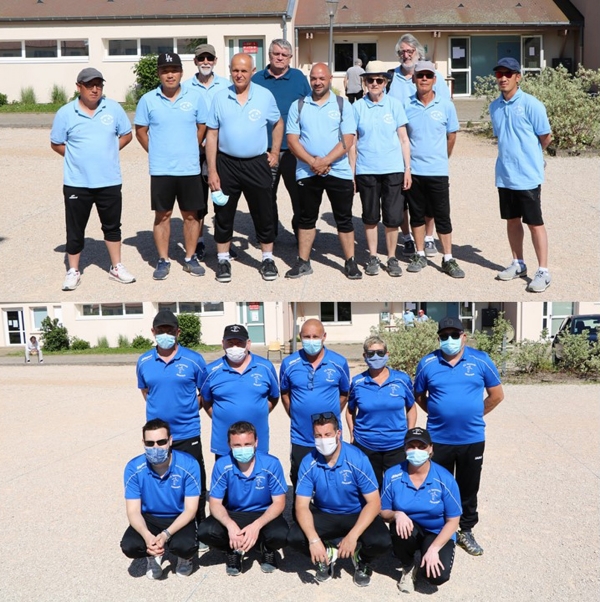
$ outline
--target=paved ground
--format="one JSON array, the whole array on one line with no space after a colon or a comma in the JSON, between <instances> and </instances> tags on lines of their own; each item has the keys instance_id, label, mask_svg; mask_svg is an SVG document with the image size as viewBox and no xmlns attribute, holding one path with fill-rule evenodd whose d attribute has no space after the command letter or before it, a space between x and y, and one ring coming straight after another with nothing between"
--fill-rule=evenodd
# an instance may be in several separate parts
<instances>
[{"instance_id":1,"label":"paved ground","mask_svg":"<svg viewBox=\"0 0 600 602\"><path fill-rule=\"evenodd\" d=\"M390 557L377 561L371 587L362 591L352 585L350 563L340 562L337 579L319 586L312 581L313 570L306 558L286 551L279 573L262 575L253 556L244 563L244 573L235 579L226 577L221 553L211 551L200 558L193 575L183 580L167 569L165 579L154 583L143 577L144 563L131 562L120 553L119 540L127 525L122 496L122 469L129 458L141 452L140 429L144 419L143 401L136 387L133 366L20 365L0 369L0 410L5 427L0 459L6 468L0 498L3 552L0 598L4 601L140 601L144 600L229 602L234 599L320 602L398 599L396 562ZM558 600L597 601L599 549L599 387L582 385L539 386L506 386L506 399L488 418L486 458L480 498L480 522L475 531L486 553L477 559L457 549L451 581L440 588L435 599L446 602L552 602ZM288 473L289 422L280 406L271 414L272 452L280 457ZM202 415L204 449L208 451L209 419ZM426 600L435 590L423 587L413 598Z\"/></svg>"}]
</instances>

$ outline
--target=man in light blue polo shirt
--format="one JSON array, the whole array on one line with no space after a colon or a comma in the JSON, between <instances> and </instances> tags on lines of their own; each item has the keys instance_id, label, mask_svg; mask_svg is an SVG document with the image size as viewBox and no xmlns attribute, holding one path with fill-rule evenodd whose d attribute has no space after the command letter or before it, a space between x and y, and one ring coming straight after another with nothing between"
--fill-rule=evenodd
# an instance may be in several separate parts
<instances>
[{"instance_id":1,"label":"man in light blue polo shirt","mask_svg":"<svg viewBox=\"0 0 600 602\"><path fill-rule=\"evenodd\" d=\"M75 290L80 283L79 260L84 246L85 230L93 205L96 205L111 262L109 278L121 283L131 283L136 280L121 263L121 219L122 203L119 153L132 139L131 124L120 104L103 96L104 79L99 71L93 68L85 68L78 75L76 85L79 97L60 108L55 117L50 136L52 149L64 158L64 196L67 240L66 250L69 267L62 288L66 291Z\"/></svg>"},{"instance_id":2,"label":"man in light blue polo shirt","mask_svg":"<svg viewBox=\"0 0 600 602\"><path fill-rule=\"evenodd\" d=\"M252 56L239 52L232 57L230 68L234 85L215 95L211 106L206 145L208 172L208 182L215 207L215 223L214 238L217 245L218 264L216 278L218 282L227 283L231 281L230 247L239 197L244 193L262 252L262 260L259 272L264 280L273 282L279 275L273 256L273 245L275 238L275 226L272 203L272 170L278 163L284 127L275 99L270 91L252 82L251 78L255 70ZM268 124L273 125L271 147L268 151Z\"/></svg>"},{"instance_id":3,"label":"man in light blue polo shirt","mask_svg":"<svg viewBox=\"0 0 600 602\"><path fill-rule=\"evenodd\" d=\"M206 214L206 202L202 190L198 149L204 138L206 129L207 109L202 93L190 88L183 89L180 83L183 73L181 58L175 53L163 53L157 58L158 74L161 84L158 88L143 95L137 106L135 115L136 137L144 149L148 152L151 181L151 206L155 214L153 230L154 240L159 257L153 276L155 280L167 279L170 270L169 249L171 217L176 198L182 215L185 252L184 270L194 276L203 276L206 270L200 265L195 249L200 230L200 218Z\"/></svg>"},{"instance_id":4,"label":"man in light blue polo shirt","mask_svg":"<svg viewBox=\"0 0 600 602\"><path fill-rule=\"evenodd\" d=\"M385 84L389 80L382 61L370 61L362 77L367 88L367 95L352 105L357 126L357 141L349 156L354 168L356 187L360 195L363 210L362 215L369 255L365 271L367 275L378 275L380 262L377 256L377 228L381 216L385 231L387 262L381 266L394 278L403 274L396 255L399 228L403 222L405 200L402 192L411 187L410 160L410 145L406 129L407 118L402 104L385 93Z\"/></svg>"},{"instance_id":5,"label":"man in light blue polo shirt","mask_svg":"<svg viewBox=\"0 0 600 602\"><path fill-rule=\"evenodd\" d=\"M168 551L177 557L176 574L183 577L191 575L193 568L193 558L198 549L194 517L197 513L201 478L199 465L190 455L172 449L172 439L169 424L158 418L146 422L142 430L145 453L132 459L126 466L124 473L126 511L130 525L123 536L120 547L128 558L147 558L147 578L158 579L162 576L162 556Z\"/></svg>"},{"instance_id":6,"label":"man in light blue polo shirt","mask_svg":"<svg viewBox=\"0 0 600 602\"><path fill-rule=\"evenodd\" d=\"M226 552L226 573L232 577L241 574L243 555L250 552L257 545L261 553L260 565L263 573L273 573L277 567L277 551L285 545L289 528L283 516L287 486L280 461L275 457L257 449L257 433L253 424L247 421L239 421L230 426L227 433L230 452L216 461L212 474L209 504L211 516L199 528L199 538L209 545Z\"/></svg>"},{"instance_id":7,"label":"man in light blue polo shirt","mask_svg":"<svg viewBox=\"0 0 600 602\"><path fill-rule=\"evenodd\" d=\"M353 579L355 586L364 587L370 584L372 570L370 566L371 561L391 548L391 539L385 524L379 514L381 506L377 480L367 457L357 448L342 441L341 429L334 412L321 412L311 417L315 449L303 459L296 489L296 523L291 527L288 537L289 545L309 555L317 567L315 578L320 583L334 577L334 565L337 558L351 558L355 568ZM331 541L336 539L340 539L336 548Z\"/></svg>"},{"instance_id":8,"label":"man in light blue polo shirt","mask_svg":"<svg viewBox=\"0 0 600 602\"><path fill-rule=\"evenodd\" d=\"M418 364L414 381L415 401L428 414L427 427L434 445L435 461L455 476L461 494L462 512L458 542L470 555L481 555L484 551L474 538L472 530L478 521L477 504L485 444L485 427L484 416L493 410L503 399L504 395L498 372L490 357L484 352L466 346L466 336L462 322L458 318L446 317L439 322L438 329L440 348L422 358Z\"/></svg>"},{"instance_id":9,"label":"man in light blue polo shirt","mask_svg":"<svg viewBox=\"0 0 600 602\"><path fill-rule=\"evenodd\" d=\"M206 376L206 362L200 354L178 344L177 339L180 333L177 317L169 310L160 310L154 318L152 332L156 339L157 344L155 348L141 355L138 360L136 370L138 386L146 402L146 420L161 418L169 422L173 440L173 447L179 451L184 451L192 455L199 464L201 473L201 494L197 517L199 522L205 518L206 479L200 434L200 424L198 391Z\"/></svg>"},{"instance_id":10,"label":"man in light blue polo shirt","mask_svg":"<svg viewBox=\"0 0 600 602\"><path fill-rule=\"evenodd\" d=\"M240 421L252 422L255 426L258 434L258 449L267 454L269 450L269 415L279 400L280 395L277 374L273 365L269 360L250 352L251 343L247 330L243 325L233 324L225 328L222 342L225 355L207 366L207 376L201 387L201 398L203 407L212 420L211 450L218 458L229 453L227 432L232 423Z\"/></svg>"},{"instance_id":11,"label":"man in light blue polo shirt","mask_svg":"<svg viewBox=\"0 0 600 602\"><path fill-rule=\"evenodd\" d=\"M311 274L310 255L316 233L316 224L324 190L329 197L345 261L344 272L348 279L359 279L363 277L354 258L354 228L352 220L352 205L354 194L353 174L348 159L348 151L353 144L356 128L353 111L349 102L336 96L331 90L332 75L325 63L317 63L310 71L310 84L313 94L291 104L287 122L287 141L290 149L297 159L296 179L300 188L301 212L298 228L298 258L296 263L286 274L286 278L297 278Z\"/></svg>"},{"instance_id":12,"label":"man in light blue polo shirt","mask_svg":"<svg viewBox=\"0 0 600 602\"><path fill-rule=\"evenodd\" d=\"M449 181L449 160L454 146L459 125L455 107L451 101L438 96L434 90L436 77L434 65L428 61L419 61L414 68L414 77L417 89L405 107L409 122L407 126L411 151L412 186L408 193L410 212L410 222L415 240L416 252L411 258L407 271L417 273L427 266L425 247L426 216L433 216L443 251L441 270L453 278L464 278L465 274L452 255L452 226L450 216Z\"/></svg>"},{"instance_id":13,"label":"man in light blue polo shirt","mask_svg":"<svg viewBox=\"0 0 600 602\"><path fill-rule=\"evenodd\" d=\"M498 279L506 281L527 276L527 270L523 251L524 223L528 225L539 266L534 277L526 288L531 292L544 292L550 284L551 278L548 268L548 240L541 209L541 185L544 179L544 165L543 152L551 142L551 129L544 105L536 98L520 90L521 68L516 58L508 57L500 60L494 69L501 95L491 103L489 108L494 134L498 139L498 158L496 164L496 184L499 194L501 218L506 220L508 238L513 258L512 264L496 275Z\"/></svg>"}]
</instances>

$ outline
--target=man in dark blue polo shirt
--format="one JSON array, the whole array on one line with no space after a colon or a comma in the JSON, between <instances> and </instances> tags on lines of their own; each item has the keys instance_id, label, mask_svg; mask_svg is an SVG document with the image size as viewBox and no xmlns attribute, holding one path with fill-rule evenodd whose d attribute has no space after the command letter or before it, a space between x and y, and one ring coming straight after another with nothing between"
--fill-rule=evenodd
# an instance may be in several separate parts
<instances>
[{"instance_id":1,"label":"man in dark blue polo shirt","mask_svg":"<svg viewBox=\"0 0 600 602\"><path fill-rule=\"evenodd\" d=\"M484 415L492 411L505 397L498 372L490 357L484 352L466 346L466 337L462 323L458 318L446 317L440 321L438 329L440 348L422 358L417 367L414 384L416 402L428 414L427 427L433 443L435 461L454 475L460 489L462 509L457 543L472 555L481 555L484 551L472 535L472 529L478 521L477 504L485 444L485 428Z\"/></svg>"},{"instance_id":2,"label":"man in dark blue polo shirt","mask_svg":"<svg viewBox=\"0 0 600 602\"><path fill-rule=\"evenodd\" d=\"M210 546L224 551L227 557L226 572L231 576L240 575L242 567L242 557L258 544L261 552L261 571L271 573L277 569L276 551L285 545L289 526L282 515L285 507L286 482L280 461L275 457L257 450L258 440L256 430L251 422L239 421L230 426L227 433L230 452L217 460L213 470L210 491L209 506L211 516L203 522L199 531L199 538Z\"/></svg>"},{"instance_id":3,"label":"man in dark blue polo shirt","mask_svg":"<svg viewBox=\"0 0 600 602\"><path fill-rule=\"evenodd\" d=\"M172 439L169 424L158 418L146 422L142 430L145 453L132 459L125 468L124 477L127 516L130 524L121 541L122 552L129 558L147 558L147 578L158 579L162 576L162 559L167 549L178 558L175 571L178 576L189 576L193 569L193 557L198 549L194 517L197 513L201 478L199 465L192 457L185 453L172 449Z\"/></svg>"},{"instance_id":4,"label":"man in dark blue polo shirt","mask_svg":"<svg viewBox=\"0 0 600 602\"><path fill-rule=\"evenodd\" d=\"M205 472L200 435L200 424L198 391L206 375L206 362L200 354L177 344L177 338L180 334L177 317L169 310L160 310L154 318L152 331L157 341L156 347L140 356L137 363L137 372L138 386L146 402L146 420L161 418L169 423L173 439L173 448L191 454L197 461L200 467L201 481L201 494L198 515L199 522L205 518L206 484Z\"/></svg>"},{"instance_id":5,"label":"man in dark blue polo shirt","mask_svg":"<svg viewBox=\"0 0 600 602\"><path fill-rule=\"evenodd\" d=\"M275 99L285 127L290 106L293 102L310 94L311 90L306 77L299 69L291 68L290 64L292 57L292 47L289 41L282 39L276 39L271 42L269 49L269 63L266 68L258 72L252 77L252 81L270 90ZM277 190L281 176L290 197L293 211L292 224L293 232L297 234L298 221L300 213L300 202L298 186L295 175L296 167L296 158L288 148L285 130L278 165L272 168L273 176L273 217L277 235L278 225ZM272 146L272 140L271 129L269 126L269 150Z\"/></svg>"},{"instance_id":6,"label":"man in dark blue polo shirt","mask_svg":"<svg viewBox=\"0 0 600 602\"><path fill-rule=\"evenodd\" d=\"M301 463L296 495L296 523L291 527L288 537L288 544L308 554L317 567L315 579L320 582L326 581L334 576L334 566L336 558L351 558L355 568L353 582L359 587L369 586L372 570L368 563L391 548L391 538L379 513L381 505L377 481L369 460L364 453L357 448L342 441L342 436L338 420L333 412L323 412L312 416L315 448ZM336 549L331 542L340 539Z\"/></svg>"}]
</instances>

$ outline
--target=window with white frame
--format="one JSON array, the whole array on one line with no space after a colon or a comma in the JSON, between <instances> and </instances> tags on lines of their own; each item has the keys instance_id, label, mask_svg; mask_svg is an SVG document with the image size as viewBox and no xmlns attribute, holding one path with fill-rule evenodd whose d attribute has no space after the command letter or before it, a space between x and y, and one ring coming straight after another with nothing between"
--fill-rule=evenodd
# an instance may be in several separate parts
<instances>
[{"instance_id":1,"label":"window with white frame","mask_svg":"<svg viewBox=\"0 0 600 602\"><path fill-rule=\"evenodd\" d=\"M471 52L470 43L471 41L469 37L449 37L450 48L449 63L449 71L450 75L453 79L453 94L459 96L471 95Z\"/></svg>"},{"instance_id":2,"label":"window with white frame","mask_svg":"<svg viewBox=\"0 0 600 602\"><path fill-rule=\"evenodd\" d=\"M374 42L344 42L342 43L334 43L334 72L345 72L349 68L353 66L356 59L361 59L363 68L371 61L377 59L377 44Z\"/></svg>"},{"instance_id":3,"label":"window with white frame","mask_svg":"<svg viewBox=\"0 0 600 602\"><path fill-rule=\"evenodd\" d=\"M574 302L543 302L542 329L546 330L548 334L548 338L552 338L557 332L564 319L574 313Z\"/></svg>"},{"instance_id":4,"label":"window with white frame","mask_svg":"<svg viewBox=\"0 0 600 602\"><path fill-rule=\"evenodd\" d=\"M158 309L161 310L166 309L171 310L174 314L185 313L193 313L201 316L220 315L224 314L224 302L165 302L158 304Z\"/></svg>"},{"instance_id":5,"label":"window with white frame","mask_svg":"<svg viewBox=\"0 0 600 602\"><path fill-rule=\"evenodd\" d=\"M189 55L193 56L196 46L207 43L207 37L199 38L142 38L120 39L111 39L107 40L107 55L112 58L127 57L138 57L169 52L173 52L184 56Z\"/></svg>"},{"instance_id":6,"label":"window with white frame","mask_svg":"<svg viewBox=\"0 0 600 602\"><path fill-rule=\"evenodd\" d=\"M126 316L143 315L143 306L141 302L137 303L114 303L92 304L82 304L79 308L79 315L82 317L105 317Z\"/></svg>"},{"instance_id":7,"label":"window with white frame","mask_svg":"<svg viewBox=\"0 0 600 602\"><path fill-rule=\"evenodd\" d=\"M33 328L33 330L37 331L41 331L41 326L42 322L48 315L47 306L41 307L31 307L31 321Z\"/></svg>"},{"instance_id":8,"label":"window with white frame","mask_svg":"<svg viewBox=\"0 0 600 602\"><path fill-rule=\"evenodd\" d=\"M77 39L69 40L51 39L49 40L24 40L0 41L0 59L25 59L29 60L42 59L55 59L79 57L89 57L89 43L88 39Z\"/></svg>"},{"instance_id":9,"label":"window with white frame","mask_svg":"<svg viewBox=\"0 0 600 602\"><path fill-rule=\"evenodd\" d=\"M543 49L542 42L543 38L539 35L533 36L522 36L521 39L522 49L521 53L522 59L521 61L523 73L529 73L540 74L543 66Z\"/></svg>"},{"instance_id":10,"label":"window with white frame","mask_svg":"<svg viewBox=\"0 0 600 602\"><path fill-rule=\"evenodd\" d=\"M352 323L352 313L351 302L320 302L320 309L321 321L324 323Z\"/></svg>"}]
</instances>

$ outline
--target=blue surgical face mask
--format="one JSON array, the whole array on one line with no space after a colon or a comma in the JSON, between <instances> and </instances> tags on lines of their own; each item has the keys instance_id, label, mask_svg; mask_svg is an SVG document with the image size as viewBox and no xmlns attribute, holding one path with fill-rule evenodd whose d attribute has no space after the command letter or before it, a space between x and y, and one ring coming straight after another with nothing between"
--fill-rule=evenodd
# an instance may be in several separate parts
<instances>
[{"instance_id":1,"label":"blue surgical face mask","mask_svg":"<svg viewBox=\"0 0 600 602\"><path fill-rule=\"evenodd\" d=\"M255 446L245 446L243 447L236 447L232 448L232 454L235 460L241 463L246 463L251 461L255 454Z\"/></svg>"},{"instance_id":2,"label":"blue surgical face mask","mask_svg":"<svg viewBox=\"0 0 600 602\"><path fill-rule=\"evenodd\" d=\"M211 192L211 196L213 203L219 206L223 206L228 202L229 196L224 194L221 190L216 190L218 191L213 191Z\"/></svg>"},{"instance_id":3,"label":"blue surgical face mask","mask_svg":"<svg viewBox=\"0 0 600 602\"><path fill-rule=\"evenodd\" d=\"M462 342L461 337L454 339L450 337L445 341L440 341L440 348L445 355L453 356L460 352L462 346Z\"/></svg>"},{"instance_id":4,"label":"blue surgical face mask","mask_svg":"<svg viewBox=\"0 0 600 602\"><path fill-rule=\"evenodd\" d=\"M309 355L317 355L321 350L323 346L323 341L320 339L302 339L302 345L305 352Z\"/></svg>"},{"instance_id":5,"label":"blue surgical face mask","mask_svg":"<svg viewBox=\"0 0 600 602\"><path fill-rule=\"evenodd\" d=\"M376 355L371 358L365 356L365 361L368 367L376 370L385 367L387 363L389 358L389 354L384 355L386 356L381 357Z\"/></svg>"},{"instance_id":6,"label":"blue surgical face mask","mask_svg":"<svg viewBox=\"0 0 600 602\"><path fill-rule=\"evenodd\" d=\"M175 345L176 341L176 337L174 335L163 333L155 336L158 346L163 349L171 349Z\"/></svg>"},{"instance_id":7,"label":"blue surgical face mask","mask_svg":"<svg viewBox=\"0 0 600 602\"><path fill-rule=\"evenodd\" d=\"M151 447L145 447L145 453L147 461L152 465L161 464L167 461L169 453L169 447L164 447L155 446Z\"/></svg>"},{"instance_id":8,"label":"blue surgical face mask","mask_svg":"<svg viewBox=\"0 0 600 602\"><path fill-rule=\"evenodd\" d=\"M427 450L415 449L411 449L406 452L406 456L409 463L414 466L418 467L424 464L429 458L429 453Z\"/></svg>"}]
</instances>

